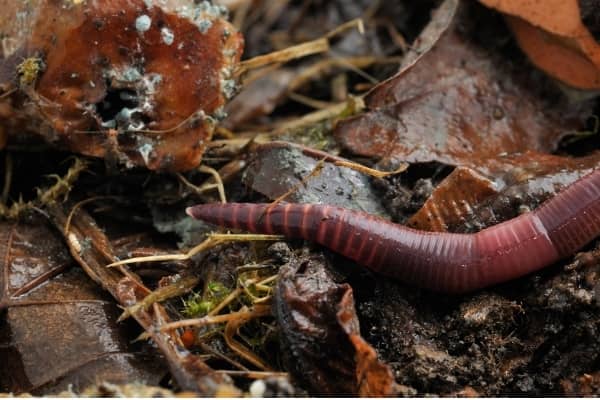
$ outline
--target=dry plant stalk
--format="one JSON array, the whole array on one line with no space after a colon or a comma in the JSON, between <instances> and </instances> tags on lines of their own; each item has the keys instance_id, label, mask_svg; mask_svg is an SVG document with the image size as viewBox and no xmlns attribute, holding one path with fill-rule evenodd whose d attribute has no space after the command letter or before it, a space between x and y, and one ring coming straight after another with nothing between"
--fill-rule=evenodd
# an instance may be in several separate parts
<instances>
[{"instance_id":1,"label":"dry plant stalk","mask_svg":"<svg viewBox=\"0 0 600 400\"><path fill-rule=\"evenodd\" d=\"M371 168L358 163L353 162L349 161L336 161L333 163L337 166L345 167L356 171L375 178L380 179L402 173L409 167L409 163L402 163L396 170L392 171L382 171Z\"/></svg>"},{"instance_id":2,"label":"dry plant stalk","mask_svg":"<svg viewBox=\"0 0 600 400\"><path fill-rule=\"evenodd\" d=\"M207 239L184 254L171 254L152 256L136 257L111 263L107 265L108 268L143 262L174 261L180 261L187 260L203 251L208 250L217 246L228 242L245 241L275 241L284 239L284 236L280 235L246 234L218 234L214 233L209 235Z\"/></svg>"},{"instance_id":3,"label":"dry plant stalk","mask_svg":"<svg viewBox=\"0 0 600 400\"><path fill-rule=\"evenodd\" d=\"M237 333L240 327L251 320L261 317L271 315L271 309L270 305L254 305L252 310L247 314L238 318L229 320L225 325L224 338L228 346L241 357L255 366L264 371L272 371L272 368L262 358L255 354L234 337ZM241 312L245 311L243 308Z\"/></svg>"}]
</instances>

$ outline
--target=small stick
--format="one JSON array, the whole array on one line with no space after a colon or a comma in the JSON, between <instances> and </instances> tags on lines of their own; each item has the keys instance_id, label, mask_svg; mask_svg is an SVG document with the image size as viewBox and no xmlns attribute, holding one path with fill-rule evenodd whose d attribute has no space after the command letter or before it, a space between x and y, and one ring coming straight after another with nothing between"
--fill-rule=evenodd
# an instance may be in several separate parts
<instances>
[{"instance_id":1,"label":"small stick","mask_svg":"<svg viewBox=\"0 0 600 400\"><path fill-rule=\"evenodd\" d=\"M283 123L273 130L272 134L281 134L292 129L295 129L321 121L338 117L347 112L355 113L360 111L365 108L364 101L361 97L352 97L348 100L331 106L305 115L301 117L288 122Z\"/></svg>"},{"instance_id":2,"label":"small stick","mask_svg":"<svg viewBox=\"0 0 600 400\"><path fill-rule=\"evenodd\" d=\"M269 54L261 55L255 57L241 62L238 68L235 72L236 76L240 76L248 70L262 67L275 62L279 63L286 62L291 60L329 51L329 42L327 38L320 38L315 40L270 53Z\"/></svg>"},{"instance_id":3,"label":"small stick","mask_svg":"<svg viewBox=\"0 0 600 400\"><path fill-rule=\"evenodd\" d=\"M306 105L315 109L322 109L332 106L332 102L323 101L311 98L307 96L294 92L290 92L287 94L288 98L301 104Z\"/></svg>"},{"instance_id":4,"label":"small stick","mask_svg":"<svg viewBox=\"0 0 600 400\"><path fill-rule=\"evenodd\" d=\"M218 191L221 203L227 203L223 181L218 171L210 167L203 165L197 168L199 172L206 173L210 174L216 182L215 184L208 183L204 183L199 187L193 184L186 179L181 173L177 173L176 175L182 183L194 191L198 194L201 194L207 191L215 189Z\"/></svg>"},{"instance_id":5,"label":"small stick","mask_svg":"<svg viewBox=\"0 0 600 400\"><path fill-rule=\"evenodd\" d=\"M266 284L276 280L279 275L275 274L259 282L254 279L243 282L240 281L240 284L244 293L251 299L254 304L259 303L263 303L271 299L271 295L267 294L266 296L260 297L255 296L249 289L249 286L254 285L254 288L269 292L273 288L266 286Z\"/></svg>"},{"instance_id":6,"label":"small stick","mask_svg":"<svg viewBox=\"0 0 600 400\"><path fill-rule=\"evenodd\" d=\"M295 185L286 192L278 197L271 203L273 206L279 203L299 189L300 187L305 186L309 179L313 177L318 175L323 168L325 164L326 159L325 157L318 161L318 162L313 169L309 174L302 178L302 180Z\"/></svg>"},{"instance_id":7,"label":"small stick","mask_svg":"<svg viewBox=\"0 0 600 400\"><path fill-rule=\"evenodd\" d=\"M119 196L95 196L79 202L73 206L69 214L65 223L64 230L66 236L69 232L70 228L72 219L76 211L81 207L86 204L93 202L97 200L108 199L119 199Z\"/></svg>"},{"instance_id":8,"label":"small stick","mask_svg":"<svg viewBox=\"0 0 600 400\"><path fill-rule=\"evenodd\" d=\"M241 288L237 288L234 290L221 301L217 306L207 313L207 316L212 316L216 315L224 308L228 305L239 296L242 292Z\"/></svg>"},{"instance_id":9,"label":"small stick","mask_svg":"<svg viewBox=\"0 0 600 400\"><path fill-rule=\"evenodd\" d=\"M252 379L263 379L271 377L275 377L288 378L290 374L283 372L259 371L245 371L223 370L217 370L217 371L231 376L235 376L244 377Z\"/></svg>"},{"instance_id":10,"label":"small stick","mask_svg":"<svg viewBox=\"0 0 600 400\"><path fill-rule=\"evenodd\" d=\"M8 97L14 93L19 89L16 88L14 88L6 92L1 95L0 96L0 100L4 98Z\"/></svg>"},{"instance_id":11,"label":"small stick","mask_svg":"<svg viewBox=\"0 0 600 400\"><path fill-rule=\"evenodd\" d=\"M150 293L140 301L133 305L125 308L124 312L118 318L117 322L120 322L134 315L141 310L148 310L153 303L158 303L187 292L197 285L199 278L192 276L184 277L178 281L163 287L158 288Z\"/></svg>"},{"instance_id":12,"label":"small stick","mask_svg":"<svg viewBox=\"0 0 600 400\"><path fill-rule=\"evenodd\" d=\"M270 306L255 306L251 313L238 317L240 318L229 320L226 325L224 333L224 338L229 347L240 356L257 367L267 371L272 370L265 361L233 337L238 331L241 326L253 319L259 318L259 317L271 315Z\"/></svg>"},{"instance_id":13,"label":"small stick","mask_svg":"<svg viewBox=\"0 0 600 400\"><path fill-rule=\"evenodd\" d=\"M267 54L257 56L248 60L241 62L235 73L236 76L239 76L251 69L256 69L274 63L281 63L315 54L326 52L330 50L329 40L335 36L349 29L356 27L361 34L364 34L364 25L362 19L356 19L351 21L344 23L321 38Z\"/></svg>"}]
</instances>

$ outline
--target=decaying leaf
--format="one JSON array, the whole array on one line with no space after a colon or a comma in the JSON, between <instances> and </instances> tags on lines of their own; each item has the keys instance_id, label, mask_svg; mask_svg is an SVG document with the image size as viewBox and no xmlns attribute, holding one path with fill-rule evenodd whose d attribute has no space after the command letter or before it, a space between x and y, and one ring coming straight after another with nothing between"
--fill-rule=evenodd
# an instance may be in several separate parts
<instances>
[{"instance_id":1,"label":"decaying leaf","mask_svg":"<svg viewBox=\"0 0 600 400\"><path fill-rule=\"evenodd\" d=\"M443 3L417 43L431 43L433 38L438 40L433 46L426 47L424 53L407 56L399 73L374 89L367 98L367 104L371 111L340 123L335 134L343 146L355 153L380 159L384 163L435 161L461 167L449 176L410 220L409 224L420 229L473 231L510 218L520 209L532 208L590 170L596 164L597 156L575 159L546 154L555 150L563 137L583 129L586 118L593 114L594 101L571 103L523 62L506 60L493 40L473 22L476 10L464 3L449 0ZM496 50L489 52L482 44Z\"/></svg>"},{"instance_id":2,"label":"decaying leaf","mask_svg":"<svg viewBox=\"0 0 600 400\"><path fill-rule=\"evenodd\" d=\"M377 353L374 348L365 341L361 336L354 304L354 300L352 290L347 290L343 295L338 305L337 320L339 324L348 336L353 346L356 353L355 357L356 367L356 377L358 385L358 394L362 397L388 396L400 393L401 387L395 381L392 371L389 366L379 360ZM402 388L406 393L407 388Z\"/></svg>"},{"instance_id":3,"label":"decaying leaf","mask_svg":"<svg viewBox=\"0 0 600 400\"><path fill-rule=\"evenodd\" d=\"M468 215L472 214L474 206L483 200L497 193L494 183L468 167L458 167L439 184L431 195L425 202L421 209L408 220L407 225L421 230L442 231L447 231L449 225L457 224Z\"/></svg>"},{"instance_id":4,"label":"decaying leaf","mask_svg":"<svg viewBox=\"0 0 600 400\"><path fill-rule=\"evenodd\" d=\"M510 219L526 211L533 209L575 181L593 170L600 160L600 152L585 157L573 158L530 152L505 158L506 165L513 165L508 171L492 180L467 167L458 167L438 185L423 205L408 221L408 225L419 229L435 231L474 232Z\"/></svg>"},{"instance_id":5,"label":"decaying leaf","mask_svg":"<svg viewBox=\"0 0 600 400\"><path fill-rule=\"evenodd\" d=\"M584 22L584 18L588 15L597 15L598 11L597 5L594 1L566 0L522 1L516 0L479 0L484 4L506 14L506 21L513 32L519 44L534 64L550 75L576 88L594 90L600 89L600 46Z\"/></svg>"},{"instance_id":6,"label":"decaying leaf","mask_svg":"<svg viewBox=\"0 0 600 400\"><path fill-rule=\"evenodd\" d=\"M365 100L370 111L363 115L348 119L338 125L335 134L342 146L354 153L395 163L403 161L414 162L438 161L445 164L468 166L488 176L493 176L504 172L508 168L502 156L527 151L552 152L564 135L583 129L585 119L593 114L593 102L572 104L531 69L522 63L508 60L496 51L491 51L477 43L483 42L489 48L498 48L493 35L483 33L475 29L473 7L468 7L467 2L458 2L456 15L445 32L431 49L411 64L405 67L394 77L375 88Z\"/></svg>"},{"instance_id":7,"label":"decaying leaf","mask_svg":"<svg viewBox=\"0 0 600 400\"><path fill-rule=\"evenodd\" d=\"M113 0L107 2L60 0L41 0L22 2L3 0L0 4L3 10L0 25L3 47L0 56L0 127L12 143L26 142L26 134L41 137L46 141L83 154L115 160L130 165L139 165L156 170L188 170L198 165L206 144L210 139L217 119L222 117L222 108L235 89L233 72L241 55L243 44L242 36L225 20L226 10L205 1L171 0L162 2Z\"/></svg>"},{"instance_id":8,"label":"decaying leaf","mask_svg":"<svg viewBox=\"0 0 600 400\"><path fill-rule=\"evenodd\" d=\"M287 369L291 371L294 377L308 385L312 392L325 395L358 394L369 396L393 395L396 391L396 385L390 368L379 361L375 352L361 337L354 306L351 287L346 284L337 284L328 270L325 258L318 256L295 258L281 268L275 296L275 311L282 333L283 354L287 355L284 359Z\"/></svg>"},{"instance_id":9,"label":"decaying leaf","mask_svg":"<svg viewBox=\"0 0 600 400\"><path fill-rule=\"evenodd\" d=\"M148 345L130 343L136 334L130 325L117 324L119 309L78 268L64 272L73 263L65 246L45 222L38 220L34 225L0 223L2 264L0 274L0 303L3 309L0 335L0 391L4 392L44 394L55 393L68 388L78 391L101 380L117 383L125 383L135 380L142 380L155 385L164 377L164 365Z\"/></svg>"}]
</instances>

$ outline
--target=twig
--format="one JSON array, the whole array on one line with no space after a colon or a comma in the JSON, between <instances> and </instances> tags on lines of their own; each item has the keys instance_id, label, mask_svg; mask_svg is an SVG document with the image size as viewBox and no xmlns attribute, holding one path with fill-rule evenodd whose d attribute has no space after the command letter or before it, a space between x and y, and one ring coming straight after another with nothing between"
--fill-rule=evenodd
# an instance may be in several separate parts
<instances>
[{"instance_id":1,"label":"twig","mask_svg":"<svg viewBox=\"0 0 600 400\"><path fill-rule=\"evenodd\" d=\"M117 322L120 322L135 314L140 310L148 310L152 304L164 301L170 298L181 295L187 292L197 285L199 278L192 276L186 276L188 277L183 277L179 280L168 285L157 289L148 294L144 299L131 306L125 308L124 312L118 318Z\"/></svg>"},{"instance_id":2,"label":"twig","mask_svg":"<svg viewBox=\"0 0 600 400\"><path fill-rule=\"evenodd\" d=\"M254 57L245 61L241 62L236 72L236 76L240 76L248 70L262 67L275 62L281 63L315 54L326 52L329 50L329 42L327 38L319 38L319 39L294 46L267 54Z\"/></svg>"},{"instance_id":3,"label":"twig","mask_svg":"<svg viewBox=\"0 0 600 400\"><path fill-rule=\"evenodd\" d=\"M79 208L86 204L93 202L97 200L110 199L119 199L119 197L117 196L95 196L79 202L74 205L68 215L64 228L64 231L67 235L69 232L71 223L73 216L77 210Z\"/></svg>"},{"instance_id":4,"label":"twig","mask_svg":"<svg viewBox=\"0 0 600 400\"><path fill-rule=\"evenodd\" d=\"M364 25L361 19L356 19L343 24L330 32L321 38L267 54L258 56L241 62L235 73L236 76L240 76L249 70L259 68L274 63L281 63L315 54L326 52L330 50L329 41L330 39L349 29L356 27L362 35L364 32Z\"/></svg>"},{"instance_id":5,"label":"twig","mask_svg":"<svg viewBox=\"0 0 600 400\"><path fill-rule=\"evenodd\" d=\"M281 134L287 131L316 123L321 121L338 117L348 112L355 113L365 108L363 99L360 97L352 97L347 101L333 105L327 108L316 111L305 115L299 118L283 123L273 130L272 134Z\"/></svg>"}]
</instances>

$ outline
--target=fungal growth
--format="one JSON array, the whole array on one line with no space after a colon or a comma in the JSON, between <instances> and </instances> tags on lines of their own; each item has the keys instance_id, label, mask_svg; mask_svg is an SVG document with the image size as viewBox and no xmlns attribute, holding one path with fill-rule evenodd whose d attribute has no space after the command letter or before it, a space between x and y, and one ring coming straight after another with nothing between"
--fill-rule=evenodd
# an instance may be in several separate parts
<instances>
[{"instance_id":1,"label":"fungal growth","mask_svg":"<svg viewBox=\"0 0 600 400\"><path fill-rule=\"evenodd\" d=\"M232 76L242 54L243 38L227 20L227 10L204 1L198 3L192 0L113 0L107 1L85 0L34 0L26 2L0 0L3 11L0 21L2 44L0 56L0 129L8 135L9 144L23 142L29 135L40 136L45 141L73 151L92 156L115 158L127 166L141 166L154 170L183 171L199 165L206 142L210 141L216 120L223 116L222 108L237 86Z\"/></svg>"}]
</instances>

